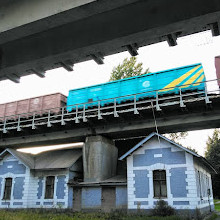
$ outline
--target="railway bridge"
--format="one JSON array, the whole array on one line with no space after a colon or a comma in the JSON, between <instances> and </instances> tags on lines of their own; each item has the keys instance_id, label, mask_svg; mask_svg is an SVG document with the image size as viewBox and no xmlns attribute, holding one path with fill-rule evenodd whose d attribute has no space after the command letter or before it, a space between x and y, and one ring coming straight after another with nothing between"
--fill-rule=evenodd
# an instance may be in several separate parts
<instances>
[{"instance_id":1,"label":"railway bridge","mask_svg":"<svg viewBox=\"0 0 220 220\"><path fill-rule=\"evenodd\" d=\"M41 112L36 112L14 116L14 120L5 118L0 121L0 131L1 135L0 144L1 148L13 147L15 148L37 146L85 141L86 137L93 136L104 136L112 140L120 140L126 138L132 138L144 136L158 129L159 133L164 133L193 130L213 128L219 127L220 123L220 99L219 90L214 90L207 92L207 90L188 93L182 93L179 87L179 94L163 96L159 96L157 91L149 91L155 95L150 98L140 99L136 99L139 94L131 95L126 98L127 102L118 102L122 97L115 98L111 100L102 100L94 102L79 104L71 107L73 109L70 113L67 106L60 108L57 114L53 114L53 109L49 109L46 114L42 115ZM102 103L107 101L112 104L102 105ZM212 83L217 81L208 81L207 85ZM88 104L91 106L87 109Z\"/></svg>"}]
</instances>

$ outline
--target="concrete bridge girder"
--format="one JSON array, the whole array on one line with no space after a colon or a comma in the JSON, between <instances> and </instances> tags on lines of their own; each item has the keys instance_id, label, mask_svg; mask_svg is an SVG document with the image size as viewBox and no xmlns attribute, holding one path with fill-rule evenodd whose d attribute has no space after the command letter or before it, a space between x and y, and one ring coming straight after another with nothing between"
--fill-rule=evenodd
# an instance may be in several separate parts
<instances>
[{"instance_id":1,"label":"concrete bridge girder","mask_svg":"<svg viewBox=\"0 0 220 220\"><path fill-rule=\"evenodd\" d=\"M166 40L171 46L176 44L175 39L180 36L183 36L203 30L218 27L218 22L220 19L220 2L216 0L189 0L181 1L169 0L165 1L161 0L151 0L147 1L141 0L108 0L94 1L90 0L76 1L64 0L69 4L63 5L57 4L58 8L47 9L50 16L46 17L40 13L41 18L36 16L30 17L30 23L27 23L28 16L26 19L26 24L12 28L12 24L9 28L3 26L3 30L0 34L0 79L15 79L14 82L19 82L19 77L59 67L63 63L68 63L72 64L92 59L96 61L104 56L127 50L132 47L136 49L142 46ZM22 4L32 4L23 0ZM8 12L13 6L9 4ZM0 5L0 12L4 7ZM7 15L2 21L6 21ZM49 0L44 4L48 4ZM33 1L33 4L38 4Z\"/></svg>"},{"instance_id":2,"label":"concrete bridge girder","mask_svg":"<svg viewBox=\"0 0 220 220\"><path fill-rule=\"evenodd\" d=\"M92 126L87 123L83 123L83 127L74 127L74 125L67 128L63 127L60 127L59 131L50 128L47 130L33 135L31 131L22 133L17 132L17 137L13 135L7 134L0 139L0 148L14 147L15 148L52 145L56 144L76 142L81 141L85 142L86 137L100 135L114 140L117 139L145 136L152 132L155 132L155 122L151 111L149 115L141 117L138 115L133 115L123 119L124 116L120 116L112 120L113 118L108 121L102 120L101 121L97 119L100 123L93 123ZM193 103L190 108L188 103L186 106L190 109L187 112L177 111L173 109L167 109L163 115L156 115L156 120L159 132L165 133L194 130L213 128L220 127L220 113L219 115L220 107L220 98L217 98L212 101L213 108L211 109L207 108L204 102L200 103Z\"/></svg>"}]
</instances>

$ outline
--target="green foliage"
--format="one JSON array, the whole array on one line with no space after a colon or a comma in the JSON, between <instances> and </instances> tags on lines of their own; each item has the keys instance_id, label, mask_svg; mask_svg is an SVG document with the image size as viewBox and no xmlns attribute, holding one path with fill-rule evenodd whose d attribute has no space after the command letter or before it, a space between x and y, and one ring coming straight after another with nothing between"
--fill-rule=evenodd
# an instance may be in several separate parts
<instances>
[{"instance_id":1,"label":"green foliage","mask_svg":"<svg viewBox=\"0 0 220 220\"><path fill-rule=\"evenodd\" d=\"M175 142L176 142L177 144L180 139L184 139L188 134L188 132L179 132L175 133L170 133L169 135L169 139L170 139Z\"/></svg>"},{"instance_id":2,"label":"green foliage","mask_svg":"<svg viewBox=\"0 0 220 220\"><path fill-rule=\"evenodd\" d=\"M133 214L127 214L124 212L117 211L110 213L104 213L100 212L92 213L72 212L72 210L48 210L44 209L34 210L11 210L7 209L9 210L1 210L0 215L0 220L54 220L135 220L187 220L185 217L181 216L164 216L166 217L160 216L149 216L143 213L141 215ZM211 219L209 220L213 220L215 219Z\"/></svg>"},{"instance_id":3,"label":"green foliage","mask_svg":"<svg viewBox=\"0 0 220 220\"><path fill-rule=\"evenodd\" d=\"M126 58L127 59L124 59L123 63L118 65L119 66L114 67L111 73L111 76L109 81L113 81L130 77L135 76L143 75L144 74L149 73L149 69L146 69L143 73L143 70L142 63L137 63L136 65L137 59L136 57L131 57L130 59Z\"/></svg>"},{"instance_id":4,"label":"green foliage","mask_svg":"<svg viewBox=\"0 0 220 220\"><path fill-rule=\"evenodd\" d=\"M189 147L186 147L186 148L195 153L198 154L198 151L193 148Z\"/></svg>"},{"instance_id":5,"label":"green foliage","mask_svg":"<svg viewBox=\"0 0 220 220\"><path fill-rule=\"evenodd\" d=\"M216 213L211 213L213 214L209 217L205 219L208 220L214 220L219 217L218 216Z\"/></svg>"},{"instance_id":6,"label":"green foliage","mask_svg":"<svg viewBox=\"0 0 220 220\"><path fill-rule=\"evenodd\" d=\"M213 191L214 197L219 198L220 198L220 186L219 188L220 182L220 131L217 129L215 129L213 133L212 137L208 137L208 141L206 143L206 147L205 157L214 167L218 173L218 174L212 176L213 187Z\"/></svg>"},{"instance_id":7,"label":"green foliage","mask_svg":"<svg viewBox=\"0 0 220 220\"><path fill-rule=\"evenodd\" d=\"M175 209L168 205L166 201L162 200L158 200L157 204L156 205L152 211L152 215L155 216L170 216L175 214Z\"/></svg>"},{"instance_id":8,"label":"green foliage","mask_svg":"<svg viewBox=\"0 0 220 220\"><path fill-rule=\"evenodd\" d=\"M215 168L216 169L220 171L220 131L217 129L215 129L213 133L212 137L208 137L208 141L206 142L206 146L207 148L205 153L205 157Z\"/></svg>"},{"instance_id":9,"label":"green foliage","mask_svg":"<svg viewBox=\"0 0 220 220\"><path fill-rule=\"evenodd\" d=\"M214 204L215 208L216 211L220 212L220 200L214 200Z\"/></svg>"}]
</instances>

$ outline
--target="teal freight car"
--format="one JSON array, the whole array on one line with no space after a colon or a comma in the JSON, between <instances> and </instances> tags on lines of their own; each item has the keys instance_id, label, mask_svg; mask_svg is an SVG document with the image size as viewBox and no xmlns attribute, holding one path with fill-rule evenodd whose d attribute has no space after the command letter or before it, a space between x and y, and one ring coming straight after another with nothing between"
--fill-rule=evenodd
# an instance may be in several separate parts
<instances>
[{"instance_id":1,"label":"teal freight car","mask_svg":"<svg viewBox=\"0 0 220 220\"><path fill-rule=\"evenodd\" d=\"M87 103L86 108L93 105L97 105L99 100L105 100L100 103L103 105L112 102L114 102L114 98L117 98L117 102L119 102L127 100L132 98L127 96L134 94L138 94L137 99L145 97L149 97L156 96L156 92L157 90L159 95L170 93L179 93L179 87L183 92L184 90L191 91L201 91L205 90L205 77L203 68L201 64L196 64L173 69L133 77L115 81L82 88L70 90L67 98L68 112L76 108L76 104L80 107L83 106L78 104Z\"/></svg>"}]
</instances>

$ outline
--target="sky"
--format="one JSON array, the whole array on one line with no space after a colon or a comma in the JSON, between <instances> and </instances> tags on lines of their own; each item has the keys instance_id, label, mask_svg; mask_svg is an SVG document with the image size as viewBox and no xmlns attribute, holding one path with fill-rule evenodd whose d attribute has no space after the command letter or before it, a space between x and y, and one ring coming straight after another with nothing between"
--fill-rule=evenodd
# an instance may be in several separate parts
<instances>
[{"instance_id":1,"label":"sky","mask_svg":"<svg viewBox=\"0 0 220 220\"><path fill-rule=\"evenodd\" d=\"M128 52L125 52L105 57L103 65L98 65L92 60L74 65L74 71L70 72L60 68L54 70L46 71L46 78L40 78L34 75L22 77L20 83L16 84L8 80L0 81L0 104L13 101L59 92L68 95L68 90L107 82L109 80L112 69L120 63L126 58L131 56ZM215 56L220 55L220 36L216 37L212 37L210 31L206 31L201 33L179 38L177 41L178 45L174 47L169 47L167 42L158 43L139 48L138 52L137 61L143 63L144 69L149 68L150 72L154 72L197 63L202 63L206 77L206 80L211 80L216 78L215 72L214 59ZM213 129L209 130L191 131L185 140L180 141L183 146L189 146L196 149L200 155L204 155L206 143L208 136L212 135ZM208 91L218 89L216 82L208 83Z\"/></svg>"}]
</instances>

